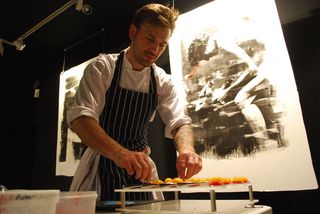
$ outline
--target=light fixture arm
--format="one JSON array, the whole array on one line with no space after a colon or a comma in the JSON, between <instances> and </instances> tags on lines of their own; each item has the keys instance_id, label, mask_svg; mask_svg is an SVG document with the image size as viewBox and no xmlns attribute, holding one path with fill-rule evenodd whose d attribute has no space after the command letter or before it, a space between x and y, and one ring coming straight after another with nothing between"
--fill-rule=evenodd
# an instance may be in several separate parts
<instances>
[{"instance_id":1,"label":"light fixture arm","mask_svg":"<svg viewBox=\"0 0 320 214\"><path fill-rule=\"evenodd\" d=\"M17 40L23 40L40 28L57 16L61 14L63 12L69 8L73 5L77 3L80 0L70 0L70 1L54 12L47 17L36 25L29 30L18 38Z\"/></svg>"},{"instance_id":2,"label":"light fixture arm","mask_svg":"<svg viewBox=\"0 0 320 214\"><path fill-rule=\"evenodd\" d=\"M12 42L6 41L8 40L2 39L0 37L0 43L3 44L7 44L13 46L14 46L14 43Z\"/></svg>"},{"instance_id":3,"label":"light fixture arm","mask_svg":"<svg viewBox=\"0 0 320 214\"><path fill-rule=\"evenodd\" d=\"M69 8L74 5L76 5L76 10L81 11L83 7L83 0L71 0L65 4L57 10L51 14L43 20L37 24L29 30L12 42L10 42L6 40L0 38L0 54L3 55L4 50L3 43L8 44L12 46L15 46L17 50L22 50L25 46L23 42L23 40L29 36L47 23L65 11Z\"/></svg>"},{"instance_id":4,"label":"light fixture arm","mask_svg":"<svg viewBox=\"0 0 320 214\"><path fill-rule=\"evenodd\" d=\"M13 46L14 46L14 43L12 42L6 41L8 40L2 39L0 37L0 53L3 57L4 52L4 48L3 44L7 44Z\"/></svg>"}]
</instances>

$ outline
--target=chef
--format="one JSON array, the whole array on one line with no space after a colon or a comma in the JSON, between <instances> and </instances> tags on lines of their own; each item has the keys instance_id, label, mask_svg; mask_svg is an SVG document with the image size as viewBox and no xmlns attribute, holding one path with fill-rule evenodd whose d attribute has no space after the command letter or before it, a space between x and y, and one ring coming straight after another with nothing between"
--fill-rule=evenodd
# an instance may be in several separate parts
<instances>
[{"instance_id":1,"label":"chef","mask_svg":"<svg viewBox=\"0 0 320 214\"><path fill-rule=\"evenodd\" d=\"M74 102L67 114L68 123L70 127L88 147L84 153L73 179L70 190L75 191L94 190L98 192L98 200L120 200L120 195L113 189L120 189L125 185L139 183L157 178L156 168L153 161L149 158L150 150L147 138L147 127L157 110L165 125L165 137L173 138L178 154L176 164L177 171L180 178L189 178L199 172L202 168L201 157L194 151L194 140L190 117L185 114L183 100L179 97L171 76L155 64L156 61L166 48L175 26L175 22L179 14L177 10L161 4L147 4L137 11L129 28L130 46L119 53L111 54L101 54L87 65L74 98ZM127 193L127 200L150 200L155 197L150 193Z\"/></svg>"}]
</instances>

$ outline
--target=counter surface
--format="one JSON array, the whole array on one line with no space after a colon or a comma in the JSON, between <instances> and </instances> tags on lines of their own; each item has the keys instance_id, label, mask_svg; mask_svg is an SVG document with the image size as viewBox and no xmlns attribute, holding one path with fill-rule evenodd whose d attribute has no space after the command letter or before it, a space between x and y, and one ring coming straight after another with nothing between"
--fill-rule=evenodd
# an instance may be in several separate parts
<instances>
[{"instance_id":1,"label":"counter surface","mask_svg":"<svg viewBox=\"0 0 320 214\"><path fill-rule=\"evenodd\" d=\"M249 200L216 200L217 209L216 213L211 211L211 200L168 200L170 201L165 201L148 204L129 207L122 209L118 209L114 212L106 212L98 211L95 213L106 214L112 213L116 214L133 213L149 213L153 214L174 213L188 213L207 214L211 213L232 214L272 214L272 208L268 206L260 205L255 205L252 207L247 204L251 204Z\"/></svg>"}]
</instances>

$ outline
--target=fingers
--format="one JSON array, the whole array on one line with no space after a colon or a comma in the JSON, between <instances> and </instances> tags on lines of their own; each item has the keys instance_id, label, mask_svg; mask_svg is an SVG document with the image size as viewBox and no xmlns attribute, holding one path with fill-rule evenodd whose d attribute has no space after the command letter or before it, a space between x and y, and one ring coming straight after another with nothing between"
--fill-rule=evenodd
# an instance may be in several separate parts
<instances>
[{"instance_id":1,"label":"fingers","mask_svg":"<svg viewBox=\"0 0 320 214\"><path fill-rule=\"evenodd\" d=\"M190 153L183 153L178 156L176 165L179 177L183 179L192 177L194 175L201 171L202 167L202 161L200 156L193 152L188 152Z\"/></svg>"},{"instance_id":2,"label":"fingers","mask_svg":"<svg viewBox=\"0 0 320 214\"><path fill-rule=\"evenodd\" d=\"M179 177L184 179L185 177L185 173L187 165L188 157L187 155L183 153L184 154L180 154L177 159L176 166L178 174Z\"/></svg>"},{"instance_id":3,"label":"fingers","mask_svg":"<svg viewBox=\"0 0 320 214\"><path fill-rule=\"evenodd\" d=\"M128 174L131 175L135 174L134 173L134 170L131 166L131 165L126 169Z\"/></svg>"},{"instance_id":4,"label":"fingers","mask_svg":"<svg viewBox=\"0 0 320 214\"><path fill-rule=\"evenodd\" d=\"M127 171L129 175L133 175L134 173L135 179L142 181L149 180L151 179L152 165L150 161L148 155L147 157L144 153L136 152L135 153L135 154L131 161L131 168L127 169Z\"/></svg>"},{"instance_id":5,"label":"fingers","mask_svg":"<svg viewBox=\"0 0 320 214\"><path fill-rule=\"evenodd\" d=\"M186 172L185 178L189 178L198 173L202 168L202 161L201 161L199 156L191 156L188 161Z\"/></svg>"}]
</instances>

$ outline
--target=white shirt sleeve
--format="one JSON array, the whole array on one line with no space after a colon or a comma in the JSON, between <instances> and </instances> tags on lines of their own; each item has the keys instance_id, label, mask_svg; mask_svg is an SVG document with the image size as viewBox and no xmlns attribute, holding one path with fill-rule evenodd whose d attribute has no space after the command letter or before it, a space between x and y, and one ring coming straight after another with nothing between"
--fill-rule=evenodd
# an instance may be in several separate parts
<instances>
[{"instance_id":1,"label":"white shirt sleeve","mask_svg":"<svg viewBox=\"0 0 320 214\"><path fill-rule=\"evenodd\" d=\"M157 73L156 77L158 85L158 93L159 97L158 102L158 111L160 116L162 120L165 124L165 136L172 139L172 131L182 125L187 124L191 124L191 119L185 112L185 105L184 101L178 94L176 86L172 80L172 76L165 73L162 69L157 67Z\"/></svg>"},{"instance_id":2,"label":"white shirt sleeve","mask_svg":"<svg viewBox=\"0 0 320 214\"><path fill-rule=\"evenodd\" d=\"M74 97L74 102L72 107L68 109L67 118L68 125L72 121L78 117L83 116L87 116L99 121L99 117L104 107L105 103L105 95L106 91L110 86L113 75L113 71L115 66L114 61L116 57L115 55L107 55L101 54L101 55L88 64L84 71L83 76L81 79L78 89Z\"/></svg>"}]
</instances>

